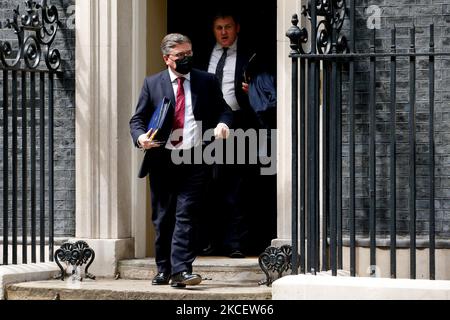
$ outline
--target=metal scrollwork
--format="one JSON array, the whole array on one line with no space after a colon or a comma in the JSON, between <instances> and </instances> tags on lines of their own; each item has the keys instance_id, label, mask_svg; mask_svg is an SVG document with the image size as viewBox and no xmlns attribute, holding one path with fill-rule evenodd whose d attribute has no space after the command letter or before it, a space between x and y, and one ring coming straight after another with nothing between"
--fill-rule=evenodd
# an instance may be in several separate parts
<instances>
[{"instance_id":1,"label":"metal scrollwork","mask_svg":"<svg viewBox=\"0 0 450 320\"><path fill-rule=\"evenodd\" d=\"M259 263L260 267L265 274L266 275L266 279L259 282L259 285L264 285L271 286L271 285L275 279L272 275L275 271L280 279L283 273L291 269L292 269L292 247L288 245L285 245L279 248L275 247L268 247L259 257Z\"/></svg>"},{"instance_id":2,"label":"metal scrollwork","mask_svg":"<svg viewBox=\"0 0 450 320\"><path fill-rule=\"evenodd\" d=\"M87 263L85 270L85 275L87 278L95 280L95 276L87 271L95 258L95 253L93 249L91 249L85 241L79 241L74 243L69 243L69 242L62 244L60 248L56 250L54 255L55 261L61 271L60 275L57 276L56 279L64 280L65 276L65 271L61 263L65 261L66 265L71 265L73 269L71 273L75 273L75 268Z\"/></svg>"},{"instance_id":3,"label":"metal scrollwork","mask_svg":"<svg viewBox=\"0 0 450 320\"><path fill-rule=\"evenodd\" d=\"M311 22L311 7L313 2L315 6L316 17L323 17L320 19L316 19L317 23L316 27L310 29L315 31L316 49L319 54L328 54L332 52L338 53L342 53L348 50L347 40L345 36L341 34L342 27L344 23L347 12L346 4L346 0L309 0L307 6L303 6L301 14ZM308 54L312 53L311 47L305 50L304 46L308 41L309 37L307 27L298 28L298 17L295 13L292 20L292 25L286 35L291 40L291 47L295 53Z\"/></svg>"},{"instance_id":4,"label":"metal scrollwork","mask_svg":"<svg viewBox=\"0 0 450 320\"><path fill-rule=\"evenodd\" d=\"M27 68L32 69L37 69L40 65L42 58L49 70L54 71L59 69L61 62L60 52L56 49L51 48L61 24L59 20L57 7L48 5L46 0L41 0L40 3L28 0L24 2L26 7L24 14L20 15L19 6L14 10L14 15L12 20L8 19L6 21L5 27L13 30L17 38L17 45L14 49L12 43L7 41L0 43L0 60L3 65L8 68L20 67L20 63L23 60Z\"/></svg>"},{"instance_id":5,"label":"metal scrollwork","mask_svg":"<svg viewBox=\"0 0 450 320\"><path fill-rule=\"evenodd\" d=\"M325 20L321 20L318 25L317 38L317 49L320 54L325 54L331 52L332 44L332 36L330 33L331 27L330 29L329 22Z\"/></svg>"},{"instance_id":6,"label":"metal scrollwork","mask_svg":"<svg viewBox=\"0 0 450 320\"><path fill-rule=\"evenodd\" d=\"M345 18L347 12L346 9L346 1L344 0L335 0L337 1L333 1L333 6L334 10L332 16L333 26L338 32L339 33L341 31Z\"/></svg>"}]
</instances>

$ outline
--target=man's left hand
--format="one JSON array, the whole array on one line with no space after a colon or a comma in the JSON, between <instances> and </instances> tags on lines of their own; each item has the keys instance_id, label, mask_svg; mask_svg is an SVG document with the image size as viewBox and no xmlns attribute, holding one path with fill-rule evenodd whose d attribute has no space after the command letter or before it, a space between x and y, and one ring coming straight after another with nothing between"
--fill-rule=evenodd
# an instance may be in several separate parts
<instances>
[{"instance_id":1,"label":"man's left hand","mask_svg":"<svg viewBox=\"0 0 450 320\"><path fill-rule=\"evenodd\" d=\"M216 139L226 139L229 137L230 133L229 127L224 123L219 123L215 129L214 130L214 134Z\"/></svg>"}]
</instances>

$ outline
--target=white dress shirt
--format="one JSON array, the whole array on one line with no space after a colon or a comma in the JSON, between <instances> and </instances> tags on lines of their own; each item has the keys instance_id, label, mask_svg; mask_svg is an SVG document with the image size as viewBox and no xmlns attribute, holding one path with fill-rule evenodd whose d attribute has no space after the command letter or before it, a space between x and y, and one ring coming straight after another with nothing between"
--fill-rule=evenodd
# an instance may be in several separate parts
<instances>
[{"instance_id":1,"label":"white dress shirt","mask_svg":"<svg viewBox=\"0 0 450 320\"><path fill-rule=\"evenodd\" d=\"M235 75L237 59L237 40L230 46L227 52L227 59L226 57L223 73L222 90L224 98L227 103L233 111L241 110L237 100L235 92ZM209 63L208 72L215 74L216 69L219 61L223 53L223 49L220 44L216 44L212 52Z\"/></svg>"},{"instance_id":2,"label":"white dress shirt","mask_svg":"<svg viewBox=\"0 0 450 320\"><path fill-rule=\"evenodd\" d=\"M199 127L196 122L194 117L193 110L191 89L190 78L190 73L183 76L185 80L183 85L185 94L185 116L183 132L183 139L181 143L175 147L171 144L172 133L170 136L165 146L166 149L174 150L185 149L189 149L193 147L199 146L201 143L201 133ZM172 70L168 68L169 73L175 97L177 96L178 84L177 80L178 76L174 74Z\"/></svg>"}]
</instances>

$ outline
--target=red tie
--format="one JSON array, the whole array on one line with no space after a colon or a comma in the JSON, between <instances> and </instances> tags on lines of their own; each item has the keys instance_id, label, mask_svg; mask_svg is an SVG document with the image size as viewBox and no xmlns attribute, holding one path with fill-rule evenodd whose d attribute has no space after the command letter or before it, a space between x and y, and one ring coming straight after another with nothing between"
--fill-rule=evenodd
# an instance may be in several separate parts
<instances>
[{"instance_id":1,"label":"red tie","mask_svg":"<svg viewBox=\"0 0 450 320\"><path fill-rule=\"evenodd\" d=\"M185 79L184 77L179 77L178 79L177 77L178 85L176 100L176 105L174 118L173 125L173 131L179 129L183 129L184 127L185 113L185 95L184 88L183 84ZM182 142L183 139L182 134L177 140L176 138L172 140L172 144L175 146Z\"/></svg>"}]
</instances>

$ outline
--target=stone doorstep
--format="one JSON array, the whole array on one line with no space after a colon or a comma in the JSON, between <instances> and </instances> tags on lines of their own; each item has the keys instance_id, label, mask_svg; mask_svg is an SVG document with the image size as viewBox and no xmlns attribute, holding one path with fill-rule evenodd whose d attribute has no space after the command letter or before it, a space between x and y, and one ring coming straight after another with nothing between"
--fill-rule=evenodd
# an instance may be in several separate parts
<instances>
[{"instance_id":1,"label":"stone doorstep","mask_svg":"<svg viewBox=\"0 0 450 320\"><path fill-rule=\"evenodd\" d=\"M37 264L15 265L0 266L0 300L5 299L5 293L7 286L11 284L45 280L50 279L59 274L59 269L55 263L41 263Z\"/></svg>"},{"instance_id":2,"label":"stone doorstep","mask_svg":"<svg viewBox=\"0 0 450 320\"><path fill-rule=\"evenodd\" d=\"M206 280L196 286L189 286L184 289L175 289L168 286L152 286L150 281L146 280L123 280L99 279L94 281L86 279L81 282L74 283L70 280L61 281L57 280L12 284L7 287L7 300L271 300L271 288L264 286L259 286L253 282L249 281L243 281L239 282Z\"/></svg>"},{"instance_id":3,"label":"stone doorstep","mask_svg":"<svg viewBox=\"0 0 450 320\"><path fill-rule=\"evenodd\" d=\"M241 259L234 259L222 257L198 257L193 264L193 272L200 274L203 278L221 281L250 281L257 283L261 280L265 279L265 276L258 264L258 258L254 257ZM118 270L121 279L138 280L149 280L153 278L156 273L156 265L153 258L140 259L124 260L118 263Z\"/></svg>"},{"instance_id":4,"label":"stone doorstep","mask_svg":"<svg viewBox=\"0 0 450 320\"><path fill-rule=\"evenodd\" d=\"M46 280L51 278L42 277L33 282L15 281L6 286L6 299L11 300L51 300L57 298L63 300L175 300L180 299L187 300L264 300L271 299L271 288L257 285L260 280L265 279L265 275L260 268L256 257L240 259L235 259L220 257L198 257L193 265L194 273L200 273L204 280L200 285L187 287L186 289L175 289L168 286L152 286L150 281L156 273L156 265L153 258L124 260L119 262L118 269L120 276L119 280L98 277L95 281L85 279L81 282L73 282L68 277L65 281L55 280Z\"/></svg>"}]
</instances>

